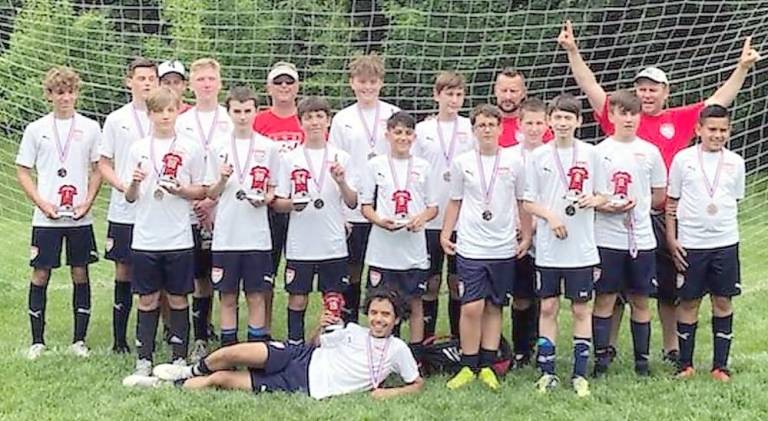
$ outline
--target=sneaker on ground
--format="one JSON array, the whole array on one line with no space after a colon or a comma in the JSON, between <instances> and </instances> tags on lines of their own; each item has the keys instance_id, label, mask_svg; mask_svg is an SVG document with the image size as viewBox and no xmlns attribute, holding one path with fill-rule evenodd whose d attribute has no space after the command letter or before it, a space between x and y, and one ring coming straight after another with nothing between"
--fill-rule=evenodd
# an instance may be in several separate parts
<instances>
[{"instance_id":1,"label":"sneaker on ground","mask_svg":"<svg viewBox=\"0 0 768 421\"><path fill-rule=\"evenodd\" d=\"M577 376L572 379L573 388L578 397L586 397L590 396L589 384L586 378L579 376Z\"/></svg>"},{"instance_id":2,"label":"sneaker on ground","mask_svg":"<svg viewBox=\"0 0 768 421\"><path fill-rule=\"evenodd\" d=\"M498 389L500 386L498 379L494 371L489 367L483 367L479 372L477 377L481 380L481 382L491 389L494 390Z\"/></svg>"},{"instance_id":3,"label":"sneaker on ground","mask_svg":"<svg viewBox=\"0 0 768 421\"><path fill-rule=\"evenodd\" d=\"M559 385L559 380L556 375L548 374L543 374L538 380L535 384L538 391L542 393L547 393Z\"/></svg>"},{"instance_id":4,"label":"sneaker on ground","mask_svg":"<svg viewBox=\"0 0 768 421\"><path fill-rule=\"evenodd\" d=\"M36 343L31 345L26 354L27 359L31 360L35 360L39 358L44 352L46 348L45 344L40 343Z\"/></svg>"},{"instance_id":5,"label":"sneaker on ground","mask_svg":"<svg viewBox=\"0 0 768 421\"><path fill-rule=\"evenodd\" d=\"M691 378L695 375L695 371L694 367L690 366L686 366L688 367L683 367L678 369L675 375L676 378L681 379L686 379Z\"/></svg>"},{"instance_id":6,"label":"sneaker on ground","mask_svg":"<svg viewBox=\"0 0 768 421\"><path fill-rule=\"evenodd\" d=\"M83 341L78 341L69 346L69 352L78 357L85 358L90 357L90 351Z\"/></svg>"},{"instance_id":7,"label":"sneaker on ground","mask_svg":"<svg viewBox=\"0 0 768 421\"><path fill-rule=\"evenodd\" d=\"M151 361L144 359L139 359L136 361L135 372L124 378L122 382L123 385L129 387L154 387L159 383L160 379L152 376L152 365Z\"/></svg>"},{"instance_id":8,"label":"sneaker on ground","mask_svg":"<svg viewBox=\"0 0 768 421\"><path fill-rule=\"evenodd\" d=\"M714 380L721 382L730 382L731 378L731 373L728 369L724 368L715 368L711 371L711 375Z\"/></svg>"},{"instance_id":9,"label":"sneaker on ground","mask_svg":"<svg viewBox=\"0 0 768 421\"><path fill-rule=\"evenodd\" d=\"M446 385L448 389L454 390L465 386L469 384L475 380L476 376L474 372L470 368L465 366L452 378L448 381Z\"/></svg>"},{"instance_id":10,"label":"sneaker on ground","mask_svg":"<svg viewBox=\"0 0 768 421\"><path fill-rule=\"evenodd\" d=\"M185 365L169 364L161 364L154 367L152 374L160 379L168 381L174 381L183 380L192 377L192 371L191 367Z\"/></svg>"}]
</instances>

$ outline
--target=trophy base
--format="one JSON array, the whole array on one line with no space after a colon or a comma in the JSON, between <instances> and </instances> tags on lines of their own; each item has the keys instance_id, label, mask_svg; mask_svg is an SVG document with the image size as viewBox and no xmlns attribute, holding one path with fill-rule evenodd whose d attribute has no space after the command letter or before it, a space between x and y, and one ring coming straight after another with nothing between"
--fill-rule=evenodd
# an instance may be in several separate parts
<instances>
[{"instance_id":1,"label":"trophy base","mask_svg":"<svg viewBox=\"0 0 768 421\"><path fill-rule=\"evenodd\" d=\"M411 222L411 219L409 218L401 219L399 218L394 220L394 224L400 227L403 227L407 225Z\"/></svg>"},{"instance_id":2,"label":"trophy base","mask_svg":"<svg viewBox=\"0 0 768 421\"><path fill-rule=\"evenodd\" d=\"M67 210L58 210L57 213L58 217L61 218L74 218L75 213L74 210L69 209Z\"/></svg>"},{"instance_id":3,"label":"trophy base","mask_svg":"<svg viewBox=\"0 0 768 421\"><path fill-rule=\"evenodd\" d=\"M174 180L161 179L158 183L159 186L166 190L174 189L178 186L178 182Z\"/></svg>"},{"instance_id":4,"label":"trophy base","mask_svg":"<svg viewBox=\"0 0 768 421\"><path fill-rule=\"evenodd\" d=\"M630 200L626 199L614 198L609 201L609 204L615 207L622 207L628 204Z\"/></svg>"},{"instance_id":5,"label":"trophy base","mask_svg":"<svg viewBox=\"0 0 768 421\"><path fill-rule=\"evenodd\" d=\"M248 194L244 197L250 201L261 202L265 201L265 199L264 195L254 194Z\"/></svg>"}]
</instances>

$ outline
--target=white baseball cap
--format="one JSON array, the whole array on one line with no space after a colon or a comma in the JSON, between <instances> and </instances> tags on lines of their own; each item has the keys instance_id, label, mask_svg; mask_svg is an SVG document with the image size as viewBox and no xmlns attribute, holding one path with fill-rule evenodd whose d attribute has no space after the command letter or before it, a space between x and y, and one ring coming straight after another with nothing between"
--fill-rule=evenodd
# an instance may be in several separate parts
<instances>
[{"instance_id":1,"label":"white baseball cap","mask_svg":"<svg viewBox=\"0 0 768 421\"><path fill-rule=\"evenodd\" d=\"M168 60L170 61L165 61L158 66L158 77L161 78L170 73L175 73L181 76L185 80L187 79L184 65L180 61L176 60Z\"/></svg>"},{"instance_id":2,"label":"white baseball cap","mask_svg":"<svg viewBox=\"0 0 768 421\"><path fill-rule=\"evenodd\" d=\"M636 82L640 79L648 79L654 82L669 85L669 81L665 72L660 69L656 67L647 67L637 74L634 79L634 82Z\"/></svg>"},{"instance_id":3,"label":"white baseball cap","mask_svg":"<svg viewBox=\"0 0 768 421\"><path fill-rule=\"evenodd\" d=\"M299 76L296 67L292 63L284 62L278 62L274 64L267 77L267 82L270 83L279 76L284 75L290 76L292 78L296 81L299 81Z\"/></svg>"}]
</instances>

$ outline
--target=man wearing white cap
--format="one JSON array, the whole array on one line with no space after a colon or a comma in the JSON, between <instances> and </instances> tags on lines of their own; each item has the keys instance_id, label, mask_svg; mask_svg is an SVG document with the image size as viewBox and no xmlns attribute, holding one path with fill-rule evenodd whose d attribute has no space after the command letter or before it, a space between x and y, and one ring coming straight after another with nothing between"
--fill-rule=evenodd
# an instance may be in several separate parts
<instances>
[{"instance_id":1,"label":"man wearing white cap","mask_svg":"<svg viewBox=\"0 0 768 421\"><path fill-rule=\"evenodd\" d=\"M296 67L291 63L281 61L274 64L267 76L266 90L271 99L271 107L256 114L252 126L254 131L271 139L276 142L281 155L291 151L304 141L304 134L297 113L296 99L298 95L299 85L299 76ZM271 207L268 214L272 240L272 251L273 273L276 274L279 266L286 239L288 226L288 214L276 213ZM271 322L272 295L266 295L266 326L270 328Z\"/></svg>"},{"instance_id":2,"label":"man wearing white cap","mask_svg":"<svg viewBox=\"0 0 768 421\"><path fill-rule=\"evenodd\" d=\"M655 145L659 148L668 169L677 152L687 147L693 138L699 112L707 105L717 104L727 107L732 103L742 86L749 70L760 57L759 53L751 47L751 37L746 37L740 57L733 73L713 95L703 101L682 107L664 108L670 92L670 84L666 74L656 67L644 68L634 79L635 93L642 101L641 118L637 132L637 136ZM674 265L666 250L663 214L662 209L652 210L654 217L654 226L658 243L657 254L657 269L659 313L662 324L664 353L665 359L676 360L678 352L678 344L676 330L675 304L676 300L675 287L676 278ZM571 22L566 20L557 41L566 52L571 70L578 85L586 95L597 121L606 135L612 135L615 127L608 119L608 95L600 85L592 72L581 56L575 38Z\"/></svg>"},{"instance_id":3,"label":"man wearing white cap","mask_svg":"<svg viewBox=\"0 0 768 421\"><path fill-rule=\"evenodd\" d=\"M161 63L158 67L158 78L159 76L161 86L169 87L172 90L182 99L187 88L187 78L184 65L179 60L169 60ZM182 102L179 112L182 113L192 108L192 105Z\"/></svg>"}]
</instances>

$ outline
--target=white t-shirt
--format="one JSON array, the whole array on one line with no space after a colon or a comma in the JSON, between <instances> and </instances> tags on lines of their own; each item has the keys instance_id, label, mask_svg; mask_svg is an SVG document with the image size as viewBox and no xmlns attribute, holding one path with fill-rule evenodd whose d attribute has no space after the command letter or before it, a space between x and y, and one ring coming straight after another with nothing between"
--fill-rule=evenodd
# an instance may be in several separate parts
<instances>
[{"instance_id":1,"label":"white t-shirt","mask_svg":"<svg viewBox=\"0 0 768 421\"><path fill-rule=\"evenodd\" d=\"M557 239L545 219L537 218L536 233L536 265L543 267L566 268L576 268L590 266L600 262L595 240L594 226L595 212L593 208L581 209L566 198L567 188L564 182L580 187L581 193L606 193L597 188L606 184L593 146L579 140L574 140L575 147L563 148L556 148L556 140L538 148L527 158L525 201L536 202L559 215L566 228L568 236L564 239ZM567 180L563 180L554 155L556 149ZM575 214L571 216L566 215L566 208L569 204L575 208ZM574 160L574 148L577 154Z\"/></svg>"},{"instance_id":2,"label":"white t-shirt","mask_svg":"<svg viewBox=\"0 0 768 421\"><path fill-rule=\"evenodd\" d=\"M463 153L474 149L475 142L470 121L465 117L459 116L453 121L440 121L436 118L423 121L416 125L416 138L412 148L413 155L424 159L432 164L430 177L433 183L432 193L439 207L438 216L426 224L426 228L432 230L441 230L445 209L449 199L450 177L446 181L446 174L449 174L451 163L457 157ZM446 155L451 159L446 163Z\"/></svg>"},{"instance_id":3,"label":"white t-shirt","mask_svg":"<svg viewBox=\"0 0 768 421\"><path fill-rule=\"evenodd\" d=\"M132 144L149 134L150 122L146 110L135 110L133 103L128 103L107 116L102 133L102 138L99 148L100 155L112 160L114 171L118 179L122 180L129 179L132 175L133 168L127 166L128 153ZM107 217L108 221L126 224L133 224L135 216L134 205L127 202L123 193L112 187Z\"/></svg>"},{"instance_id":4,"label":"white t-shirt","mask_svg":"<svg viewBox=\"0 0 768 421\"><path fill-rule=\"evenodd\" d=\"M286 260L322 260L343 258L348 255L346 240L344 209L349 209L344 203L341 191L330 173L330 168L336 162L346 169L349 163L349 155L330 144L322 149L310 149L300 146L284 155L278 184L277 195L282 198L291 198L294 192L294 184L297 192L305 192L311 200L301 212L291 211L286 243ZM351 186L357 183L347 175L347 184ZM322 200L322 207L317 209L314 202L318 199ZM322 189L318 192L320 183L322 183ZM311 163L307 163L307 154Z\"/></svg>"},{"instance_id":5,"label":"white t-shirt","mask_svg":"<svg viewBox=\"0 0 768 421\"><path fill-rule=\"evenodd\" d=\"M710 196L699 159L700 145L694 145L679 152L675 157L670 168L668 196L674 198L679 198L677 213L679 241L683 247L694 249L709 249L733 245L739 242L737 201L743 199L745 194L745 164L743 158L737 154L724 148L722 155L718 152L701 152L704 173L711 186L714 186L718 164L722 156L720 176L713 197ZM713 203L718 212L710 214L707 210Z\"/></svg>"},{"instance_id":6,"label":"white t-shirt","mask_svg":"<svg viewBox=\"0 0 768 421\"><path fill-rule=\"evenodd\" d=\"M148 174L140 184L138 197L135 203L136 215L134 225L132 248L136 250L149 251L167 251L193 248L193 241L190 217L190 205L188 200L163 190L162 200L155 199L155 194L158 189L159 174L164 172L173 173L175 168L175 176L181 185L202 185L205 164L201 147L185 138L177 137L175 142L171 139L154 139L146 137L131 145L127 167L135 169L141 161L141 168ZM130 176L123 180L127 185L131 183L133 169ZM164 166L164 161L169 164Z\"/></svg>"},{"instance_id":7,"label":"white t-shirt","mask_svg":"<svg viewBox=\"0 0 768 421\"><path fill-rule=\"evenodd\" d=\"M454 160L451 172L450 199L462 201L457 226L457 253L466 258L479 259L506 259L515 256L517 244L516 232L518 224L517 215L517 201L522 199L525 187L523 161L508 150L499 148L496 155L481 155L474 150L463 153ZM483 216L485 212L491 212L491 220L485 220ZM489 198L489 204L484 202Z\"/></svg>"},{"instance_id":8,"label":"white t-shirt","mask_svg":"<svg viewBox=\"0 0 768 421\"><path fill-rule=\"evenodd\" d=\"M397 373L405 383L412 383L419 378L418 366L408 346L402 339L392 336L385 338L377 338L370 336L369 329L350 322L346 327L320 336L320 347L313 351L308 370L309 395L316 399L357 392L373 390L371 370L377 382L381 382L392 373Z\"/></svg>"},{"instance_id":9,"label":"white t-shirt","mask_svg":"<svg viewBox=\"0 0 768 421\"><path fill-rule=\"evenodd\" d=\"M544 145L543 144L539 145L533 149L528 149L524 147L524 135L521 131L517 131L515 136L520 139L518 144L507 148L512 155L522 160L524 169L526 168L528 160L533 151ZM535 257L535 234L531 241L531 245L528 250L527 254L531 256ZM518 230L520 222L519 215L520 208L515 208L516 214L516 218L518 225ZM535 226L536 222L534 218L533 223L532 232L535 231ZM525 179L525 169L523 172L523 179Z\"/></svg>"},{"instance_id":10,"label":"white t-shirt","mask_svg":"<svg viewBox=\"0 0 768 421\"><path fill-rule=\"evenodd\" d=\"M373 204L379 216L396 220L400 219L396 214L395 192L399 189L407 191L410 197L408 201L407 195L397 196L403 203L407 203L407 214L412 217L424 211L426 207L438 206L431 195L430 164L421 158L413 157L409 160L391 159L397 179L395 184L388 155L381 155L371 159L368 163L368 171L365 175L359 195L361 204ZM370 234L365 259L367 265L392 270L427 269L429 265L425 231L411 232L404 228L392 232L373 224ZM406 184L406 173L409 180Z\"/></svg>"},{"instance_id":11,"label":"white t-shirt","mask_svg":"<svg viewBox=\"0 0 768 421\"><path fill-rule=\"evenodd\" d=\"M657 244L653 230L650 213L652 202L652 188L666 188L666 168L658 147L637 137L630 142L620 142L609 136L595 147L605 180L606 184L603 188L609 195L609 199L614 196L623 193L628 197L636 200L636 205L632 210L624 214L597 212L595 225L597 246L621 250L630 250L628 223L632 223L635 244L638 250L654 250Z\"/></svg>"},{"instance_id":12,"label":"white t-shirt","mask_svg":"<svg viewBox=\"0 0 768 421\"><path fill-rule=\"evenodd\" d=\"M350 155L350 165L346 172L356 174L356 178L361 183L367 170L368 156L372 153L376 155L386 155L389 151L389 145L385 137L386 123L390 116L401 109L395 106L379 100L376 107L369 109L361 109L356 103L339 111L333 118L331 125L328 142ZM358 205L356 209L347 211L347 219L351 222L368 222L362 215ZM361 185L354 186L357 191L361 191Z\"/></svg>"},{"instance_id":13,"label":"white t-shirt","mask_svg":"<svg viewBox=\"0 0 768 421\"><path fill-rule=\"evenodd\" d=\"M25 129L15 162L17 165L36 170L37 191L44 200L56 206L68 205L75 207L87 201L89 177L92 165L99 160L98 147L100 140L101 130L97 122L77 113L70 119L61 120L56 119L55 125L61 150L59 150L54 132L54 117L52 112L27 125ZM92 225L92 218L90 212L77 221L69 218L48 219L39 208L34 207L32 225L38 227L66 227ZM61 168L65 169L66 175L62 178L58 174ZM66 155L62 161L61 157L66 149Z\"/></svg>"},{"instance_id":14,"label":"white t-shirt","mask_svg":"<svg viewBox=\"0 0 768 421\"><path fill-rule=\"evenodd\" d=\"M220 177L220 169L225 160L234 167L234 172L229 178L219 198L215 217L213 241L211 247L211 251L231 251L271 250L272 244L267 212L268 206L253 207L248 200L240 200L236 197L240 191L247 194L254 194L256 189L262 189L262 194L266 194L268 186L276 186L280 160L277 145L272 140L253 132L253 144L248 158L250 139L235 139L236 151L233 147L233 139L231 135L227 137L217 137L209 149L209 155L206 165L205 185L215 185Z\"/></svg>"},{"instance_id":15,"label":"white t-shirt","mask_svg":"<svg viewBox=\"0 0 768 421\"><path fill-rule=\"evenodd\" d=\"M195 143L203 149L204 159L205 161L210 154L210 149L216 142L216 138L229 138L234 128L233 124L225 108L219 105L214 111L199 112L195 106L178 116L175 127L177 136L184 138L191 142ZM198 223L197 217L191 209L192 204L190 201L190 213L191 223L196 224ZM203 178L208 167L207 166L203 170Z\"/></svg>"}]
</instances>

